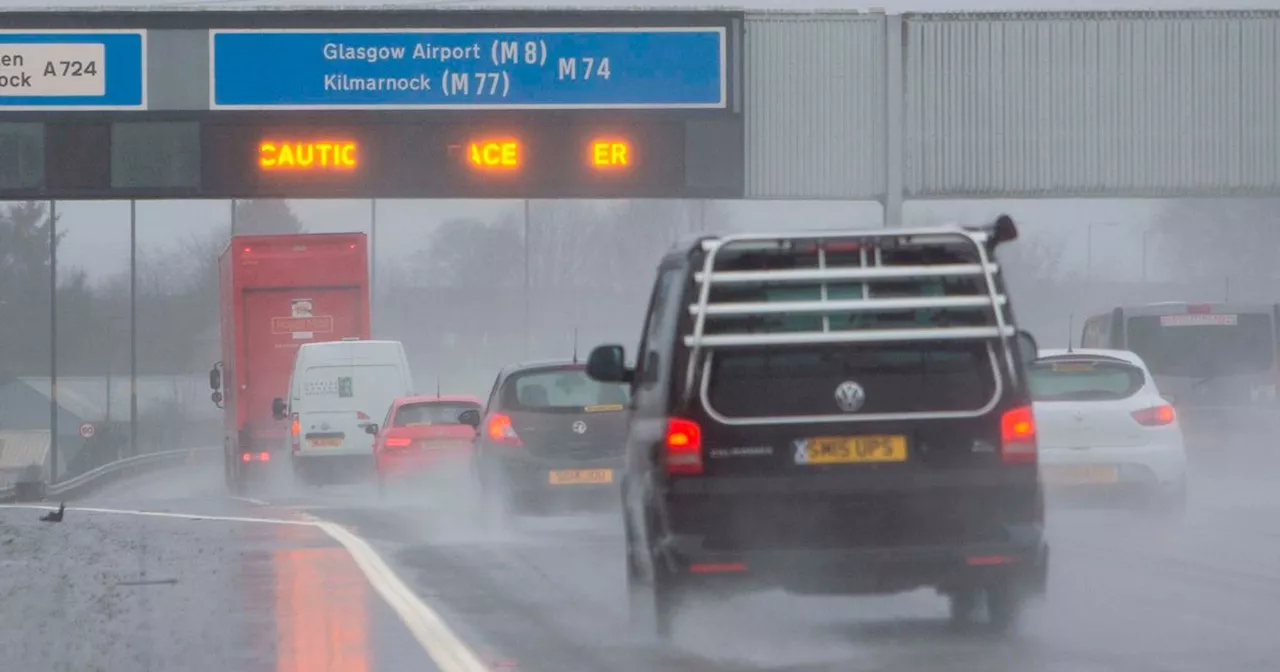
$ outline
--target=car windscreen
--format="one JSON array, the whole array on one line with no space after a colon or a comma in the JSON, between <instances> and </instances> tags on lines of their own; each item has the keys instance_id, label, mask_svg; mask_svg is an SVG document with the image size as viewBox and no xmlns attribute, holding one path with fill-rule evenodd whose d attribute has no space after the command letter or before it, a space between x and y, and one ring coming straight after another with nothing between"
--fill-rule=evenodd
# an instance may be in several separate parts
<instances>
[{"instance_id":1,"label":"car windscreen","mask_svg":"<svg viewBox=\"0 0 1280 672\"><path fill-rule=\"evenodd\" d=\"M1125 399L1134 395L1143 387L1146 378L1142 370L1126 362L1083 358L1040 360L1029 366L1027 372L1029 386L1033 401L1097 401Z\"/></svg>"},{"instance_id":2,"label":"car windscreen","mask_svg":"<svg viewBox=\"0 0 1280 672\"><path fill-rule=\"evenodd\" d=\"M629 402L629 388L623 384L597 382L588 377L583 367L570 368L542 369L515 374L505 382L501 396L502 408L514 410L553 412L570 412L622 410Z\"/></svg>"},{"instance_id":3,"label":"car windscreen","mask_svg":"<svg viewBox=\"0 0 1280 672\"><path fill-rule=\"evenodd\" d=\"M454 425L461 424L458 417L467 410L480 410L479 404L471 402L455 401L439 401L437 402L422 402L405 404L398 408L393 421L393 426L398 427L441 425Z\"/></svg>"},{"instance_id":4,"label":"car windscreen","mask_svg":"<svg viewBox=\"0 0 1280 672\"><path fill-rule=\"evenodd\" d=\"M1141 357L1153 375L1180 376L1201 378L1249 373L1265 372L1272 366L1275 345L1271 315L1261 313L1242 313L1231 315L1155 315L1130 317L1127 322L1127 347Z\"/></svg>"},{"instance_id":5,"label":"car windscreen","mask_svg":"<svg viewBox=\"0 0 1280 672\"><path fill-rule=\"evenodd\" d=\"M714 353L707 397L716 411L730 417L833 415L856 410L859 414L880 413L972 411L982 408L994 396L994 380L989 355L984 343L941 342L933 344L906 344L815 346L780 349L739 349ZM862 407L855 409L841 408L836 391L847 382L856 383L864 391Z\"/></svg>"}]
</instances>

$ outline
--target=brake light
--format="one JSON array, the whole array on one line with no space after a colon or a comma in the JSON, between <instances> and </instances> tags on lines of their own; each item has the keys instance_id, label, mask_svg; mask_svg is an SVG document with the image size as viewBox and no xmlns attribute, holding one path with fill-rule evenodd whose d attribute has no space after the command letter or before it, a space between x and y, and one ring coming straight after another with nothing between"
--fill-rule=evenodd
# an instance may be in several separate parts
<instances>
[{"instance_id":1,"label":"brake light","mask_svg":"<svg viewBox=\"0 0 1280 672\"><path fill-rule=\"evenodd\" d=\"M362 411L357 411L357 420L369 420L372 418Z\"/></svg>"},{"instance_id":2,"label":"brake light","mask_svg":"<svg viewBox=\"0 0 1280 672\"><path fill-rule=\"evenodd\" d=\"M258 453L258 460L264 462L269 461L270 457L269 453L265 451Z\"/></svg>"},{"instance_id":3,"label":"brake light","mask_svg":"<svg viewBox=\"0 0 1280 672\"><path fill-rule=\"evenodd\" d=\"M1037 459L1037 440L1035 419L1031 406L1022 406L1008 410L1003 414L1001 424L1001 456L1004 463L1035 463Z\"/></svg>"},{"instance_id":4,"label":"brake light","mask_svg":"<svg viewBox=\"0 0 1280 672\"><path fill-rule=\"evenodd\" d=\"M500 413L494 413L489 418L487 425L487 436L495 443L514 446L522 446L522 441L514 429L510 416Z\"/></svg>"},{"instance_id":5,"label":"brake light","mask_svg":"<svg viewBox=\"0 0 1280 672\"><path fill-rule=\"evenodd\" d=\"M1130 415L1140 424L1146 426L1162 426L1172 424L1176 419L1176 412L1173 406L1169 405L1160 405L1135 411Z\"/></svg>"},{"instance_id":6,"label":"brake light","mask_svg":"<svg viewBox=\"0 0 1280 672\"><path fill-rule=\"evenodd\" d=\"M701 431L699 425L692 421L676 418L669 418L665 440L667 473L673 475L698 475L703 473L704 467L701 440Z\"/></svg>"},{"instance_id":7,"label":"brake light","mask_svg":"<svg viewBox=\"0 0 1280 672\"><path fill-rule=\"evenodd\" d=\"M385 444L387 448L407 448L412 444L412 440L407 438L399 437L391 437L386 439Z\"/></svg>"},{"instance_id":8,"label":"brake light","mask_svg":"<svg viewBox=\"0 0 1280 672\"><path fill-rule=\"evenodd\" d=\"M291 416L291 449L294 454L300 453L300 418L298 413L293 413Z\"/></svg>"},{"instance_id":9,"label":"brake light","mask_svg":"<svg viewBox=\"0 0 1280 672\"><path fill-rule=\"evenodd\" d=\"M1186 308L1186 314L1210 314L1212 311L1212 305L1206 304L1197 304L1193 305L1188 305Z\"/></svg>"}]
</instances>

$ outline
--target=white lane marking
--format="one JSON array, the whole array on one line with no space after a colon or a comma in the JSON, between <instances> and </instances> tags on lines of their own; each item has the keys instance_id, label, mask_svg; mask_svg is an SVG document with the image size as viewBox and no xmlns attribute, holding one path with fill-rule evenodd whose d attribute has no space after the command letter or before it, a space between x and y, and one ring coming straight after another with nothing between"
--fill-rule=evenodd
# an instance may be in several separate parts
<instances>
[{"instance_id":1,"label":"white lane marking","mask_svg":"<svg viewBox=\"0 0 1280 672\"><path fill-rule=\"evenodd\" d=\"M231 499L242 501L251 504L259 506L270 506L270 503L262 500L248 497L236 496L230 496Z\"/></svg>"},{"instance_id":2,"label":"white lane marking","mask_svg":"<svg viewBox=\"0 0 1280 672\"><path fill-rule=\"evenodd\" d=\"M482 672L490 669L477 654L467 647L438 614L419 598L411 590L364 540L342 527L331 522L317 520L316 525L345 547L372 585L400 617L442 672Z\"/></svg>"},{"instance_id":3,"label":"white lane marking","mask_svg":"<svg viewBox=\"0 0 1280 672\"><path fill-rule=\"evenodd\" d=\"M304 512L298 514L301 520L292 520L189 514L89 507L67 507L66 512L86 512L199 520L258 523L317 527L344 547L369 582L395 612L442 672L488 672L489 666L457 636L438 613L431 608L406 585L367 542L338 524L320 519ZM12 504L0 504L0 508L54 510L58 507L44 505Z\"/></svg>"},{"instance_id":4,"label":"white lane marking","mask_svg":"<svg viewBox=\"0 0 1280 672\"><path fill-rule=\"evenodd\" d=\"M154 517L164 517L191 520L207 520L231 522L262 523L285 525L314 526L313 522L308 521L266 518L208 515L116 509L91 507L67 507L65 512L87 512ZM0 504L0 508L50 510L58 510L56 506L15 504Z\"/></svg>"}]
</instances>

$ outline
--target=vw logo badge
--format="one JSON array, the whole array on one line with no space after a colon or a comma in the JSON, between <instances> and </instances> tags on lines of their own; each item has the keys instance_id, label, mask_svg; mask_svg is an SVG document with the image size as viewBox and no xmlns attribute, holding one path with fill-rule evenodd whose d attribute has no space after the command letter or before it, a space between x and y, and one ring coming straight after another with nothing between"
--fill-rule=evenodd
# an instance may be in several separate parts
<instances>
[{"instance_id":1,"label":"vw logo badge","mask_svg":"<svg viewBox=\"0 0 1280 672\"><path fill-rule=\"evenodd\" d=\"M587 428L585 422L581 421L575 421L572 426L573 431L578 434L584 434Z\"/></svg>"},{"instance_id":2,"label":"vw logo badge","mask_svg":"<svg viewBox=\"0 0 1280 672\"><path fill-rule=\"evenodd\" d=\"M840 409L846 412L855 412L862 408L866 399L864 389L858 383L851 381L844 381L835 390L834 395L836 402Z\"/></svg>"}]
</instances>

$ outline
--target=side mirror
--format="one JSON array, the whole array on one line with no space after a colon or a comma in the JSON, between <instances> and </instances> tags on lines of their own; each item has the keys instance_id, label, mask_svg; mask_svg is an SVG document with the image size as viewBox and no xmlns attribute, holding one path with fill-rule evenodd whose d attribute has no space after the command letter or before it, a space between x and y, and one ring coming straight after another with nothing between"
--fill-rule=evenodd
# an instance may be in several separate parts
<instances>
[{"instance_id":1,"label":"side mirror","mask_svg":"<svg viewBox=\"0 0 1280 672\"><path fill-rule=\"evenodd\" d=\"M992 237L996 245L1017 240L1019 234L1014 220L1008 214L1001 214L995 221L993 227Z\"/></svg>"},{"instance_id":2,"label":"side mirror","mask_svg":"<svg viewBox=\"0 0 1280 672\"><path fill-rule=\"evenodd\" d=\"M480 412L474 409L469 409L459 414L458 421L462 424L467 425L473 428L478 428L481 419Z\"/></svg>"},{"instance_id":3,"label":"side mirror","mask_svg":"<svg viewBox=\"0 0 1280 672\"><path fill-rule=\"evenodd\" d=\"M371 423L366 425L365 426L365 432L370 435L377 435L380 429L376 423Z\"/></svg>"},{"instance_id":4,"label":"side mirror","mask_svg":"<svg viewBox=\"0 0 1280 672\"><path fill-rule=\"evenodd\" d=\"M1038 358L1038 345L1034 337L1028 332L1024 330L1018 330L1016 337L1017 343L1018 355L1022 363L1025 365L1032 363Z\"/></svg>"},{"instance_id":5,"label":"side mirror","mask_svg":"<svg viewBox=\"0 0 1280 672\"><path fill-rule=\"evenodd\" d=\"M587 361L586 371L588 376L595 381L606 383L627 383L631 382L633 372L625 367L625 351L622 345L599 345L591 351Z\"/></svg>"},{"instance_id":6,"label":"side mirror","mask_svg":"<svg viewBox=\"0 0 1280 672\"><path fill-rule=\"evenodd\" d=\"M211 390L220 391L222 386L221 373L216 364L209 372L209 383Z\"/></svg>"},{"instance_id":7,"label":"side mirror","mask_svg":"<svg viewBox=\"0 0 1280 672\"><path fill-rule=\"evenodd\" d=\"M211 392L211 398L212 402L217 406L221 407L223 399L222 393L218 391Z\"/></svg>"},{"instance_id":8,"label":"side mirror","mask_svg":"<svg viewBox=\"0 0 1280 672\"><path fill-rule=\"evenodd\" d=\"M272 414L275 420L285 420L287 413L287 407L283 398L277 398L279 397L273 399L272 404Z\"/></svg>"}]
</instances>

